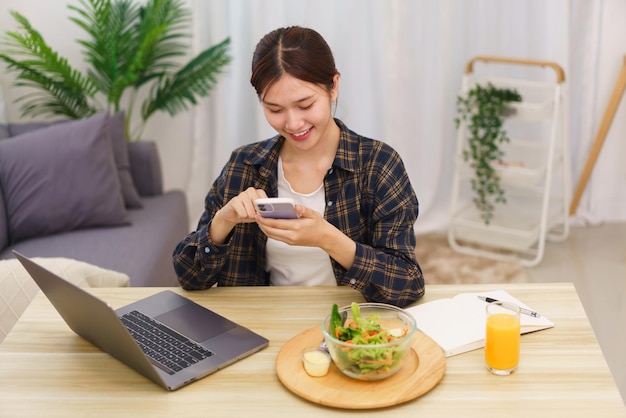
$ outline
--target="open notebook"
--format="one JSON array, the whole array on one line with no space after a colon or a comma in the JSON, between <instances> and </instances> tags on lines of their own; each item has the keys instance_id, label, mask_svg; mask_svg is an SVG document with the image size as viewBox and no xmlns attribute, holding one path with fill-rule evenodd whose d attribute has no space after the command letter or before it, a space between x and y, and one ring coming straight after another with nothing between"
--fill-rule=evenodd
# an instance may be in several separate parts
<instances>
[{"instance_id":1,"label":"open notebook","mask_svg":"<svg viewBox=\"0 0 626 418\"><path fill-rule=\"evenodd\" d=\"M523 308L532 309L502 289L495 291L459 294L452 298L440 299L415 306L405 309L415 317L418 329L431 338L444 350L445 356L449 357L480 348L484 347L485 342L486 302L477 297L484 296L503 301L513 302ZM554 327L554 323L544 316L536 317L520 314L521 334L532 332Z\"/></svg>"}]
</instances>

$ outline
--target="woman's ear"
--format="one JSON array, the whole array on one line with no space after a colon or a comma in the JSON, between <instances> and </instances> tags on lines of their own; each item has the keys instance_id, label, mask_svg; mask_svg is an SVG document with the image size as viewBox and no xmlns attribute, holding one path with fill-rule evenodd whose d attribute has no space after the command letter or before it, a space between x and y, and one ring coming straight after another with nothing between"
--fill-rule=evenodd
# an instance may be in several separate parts
<instances>
[{"instance_id":1,"label":"woman's ear","mask_svg":"<svg viewBox=\"0 0 626 418\"><path fill-rule=\"evenodd\" d=\"M332 102L336 101L338 96L339 82L339 80L340 76L338 72L333 78L333 86L330 92L330 97Z\"/></svg>"}]
</instances>

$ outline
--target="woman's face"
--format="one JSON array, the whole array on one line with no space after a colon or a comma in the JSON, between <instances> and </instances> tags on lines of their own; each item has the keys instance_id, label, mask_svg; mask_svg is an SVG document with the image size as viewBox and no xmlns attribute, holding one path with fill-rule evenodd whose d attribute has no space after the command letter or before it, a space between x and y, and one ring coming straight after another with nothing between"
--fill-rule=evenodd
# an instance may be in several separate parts
<instances>
[{"instance_id":1,"label":"woman's face","mask_svg":"<svg viewBox=\"0 0 626 418\"><path fill-rule=\"evenodd\" d=\"M334 88L329 92L319 85L303 81L289 75L285 75L268 88L262 100L262 104L267 121L277 132L285 137L290 144L301 150L311 149L317 145L323 145L336 128L331 111L331 104L337 97L338 81L339 75L335 76Z\"/></svg>"}]
</instances>

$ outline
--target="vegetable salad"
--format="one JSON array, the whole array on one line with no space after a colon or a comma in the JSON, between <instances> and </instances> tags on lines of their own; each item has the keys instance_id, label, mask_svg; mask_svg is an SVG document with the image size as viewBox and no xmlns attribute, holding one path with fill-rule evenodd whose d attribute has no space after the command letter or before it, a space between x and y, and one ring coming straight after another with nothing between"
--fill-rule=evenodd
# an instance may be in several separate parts
<instances>
[{"instance_id":1,"label":"vegetable salad","mask_svg":"<svg viewBox=\"0 0 626 418\"><path fill-rule=\"evenodd\" d=\"M343 322L339 310L338 305L334 304L332 308L330 323L330 334L342 342L362 346L356 347L340 346L335 353L339 361L350 366L351 372L357 375L376 374L388 373L403 357L406 347L401 346L387 345L405 336L409 331L406 327L394 328L388 328L380 320L379 315L370 314L367 318L361 315L359 303L353 302L351 306L352 318ZM368 345L372 347L361 347Z\"/></svg>"}]
</instances>

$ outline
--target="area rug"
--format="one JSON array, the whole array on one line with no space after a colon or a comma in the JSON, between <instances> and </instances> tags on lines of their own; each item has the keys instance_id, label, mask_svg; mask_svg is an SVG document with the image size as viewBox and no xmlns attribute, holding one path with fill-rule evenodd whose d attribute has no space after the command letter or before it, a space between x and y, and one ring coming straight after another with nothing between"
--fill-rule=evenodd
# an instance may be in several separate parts
<instances>
[{"instance_id":1,"label":"area rug","mask_svg":"<svg viewBox=\"0 0 626 418\"><path fill-rule=\"evenodd\" d=\"M528 281L526 273L521 265L513 261L496 260L479 256L463 254L455 251L448 245L447 236L434 234L417 235L416 256L423 271L426 284L464 284L487 283L522 283Z\"/></svg>"}]
</instances>

